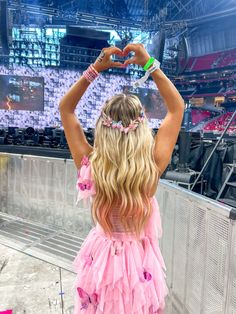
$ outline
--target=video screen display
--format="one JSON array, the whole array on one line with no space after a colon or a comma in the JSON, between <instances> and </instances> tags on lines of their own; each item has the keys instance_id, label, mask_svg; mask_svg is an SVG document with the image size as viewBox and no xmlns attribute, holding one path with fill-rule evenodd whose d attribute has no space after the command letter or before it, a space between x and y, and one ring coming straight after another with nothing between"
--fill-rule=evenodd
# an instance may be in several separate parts
<instances>
[{"instance_id":1,"label":"video screen display","mask_svg":"<svg viewBox=\"0 0 236 314\"><path fill-rule=\"evenodd\" d=\"M0 75L0 109L9 110L19 110L40 111L44 110L44 77L30 77L26 76L6 75Z\"/></svg>"},{"instance_id":2,"label":"video screen display","mask_svg":"<svg viewBox=\"0 0 236 314\"><path fill-rule=\"evenodd\" d=\"M146 88L139 88L133 89L133 87L131 86L124 86L123 89L123 93L129 94L133 94L139 97L140 100L144 108L145 113L148 119L160 119L160 120L164 119L167 113L166 105L165 105L163 100L158 90L154 90Z\"/></svg>"}]
</instances>

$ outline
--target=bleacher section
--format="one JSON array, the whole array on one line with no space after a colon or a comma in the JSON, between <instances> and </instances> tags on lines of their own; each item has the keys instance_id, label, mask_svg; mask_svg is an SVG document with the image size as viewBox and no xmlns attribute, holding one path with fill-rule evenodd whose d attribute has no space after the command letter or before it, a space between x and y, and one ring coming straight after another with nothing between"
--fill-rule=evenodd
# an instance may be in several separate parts
<instances>
[{"instance_id":1,"label":"bleacher section","mask_svg":"<svg viewBox=\"0 0 236 314\"><path fill-rule=\"evenodd\" d=\"M198 57L190 57L185 71L190 72L206 70L222 68L234 65L236 66L236 49L235 49L227 51L214 53Z\"/></svg>"},{"instance_id":2,"label":"bleacher section","mask_svg":"<svg viewBox=\"0 0 236 314\"><path fill-rule=\"evenodd\" d=\"M192 124L195 125L196 125L201 122L207 119L212 118L212 114L213 114L211 111L198 109L193 109L191 110L191 114Z\"/></svg>"},{"instance_id":3,"label":"bleacher section","mask_svg":"<svg viewBox=\"0 0 236 314\"><path fill-rule=\"evenodd\" d=\"M197 79L185 77L181 77L181 79L175 80L174 83L182 97L188 99L194 97L198 97L219 96L223 96L236 95L236 75L234 74L228 77L221 77L218 73L218 78L208 79L202 80L204 79Z\"/></svg>"},{"instance_id":4,"label":"bleacher section","mask_svg":"<svg viewBox=\"0 0 236 314\"><path fill-rule=\"evenodd\" d=\"M203 129L204 132L222 132L225 128L229 121L233 113L234 112L228 112L218 117L212 121L206 124L205 125ZM236 134L236 117L235 117L228 129L227 132L227 133L232 134Z\"/></svg>"}]
</instances>

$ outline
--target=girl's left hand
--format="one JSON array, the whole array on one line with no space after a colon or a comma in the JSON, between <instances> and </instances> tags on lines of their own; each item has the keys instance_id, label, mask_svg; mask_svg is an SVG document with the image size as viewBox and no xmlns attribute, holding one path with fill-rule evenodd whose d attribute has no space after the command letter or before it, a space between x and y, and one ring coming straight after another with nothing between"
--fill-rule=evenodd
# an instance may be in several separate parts
<instances>
[{"instance_id":1,"label":"girl's left hand","mask_svg":"<svg viewBox=\"0 0 236 314\"><path fill-rule=\"evenodd\" d=\"M109 47L107 48L103 48L100 54L93 65L95 69L99 72L106 70L113 67L118 68L126 67L120 62L116 62L112 61L111 56L113 55L124 56L122 50L116 47Z\"/></svg>"}]
</instances>

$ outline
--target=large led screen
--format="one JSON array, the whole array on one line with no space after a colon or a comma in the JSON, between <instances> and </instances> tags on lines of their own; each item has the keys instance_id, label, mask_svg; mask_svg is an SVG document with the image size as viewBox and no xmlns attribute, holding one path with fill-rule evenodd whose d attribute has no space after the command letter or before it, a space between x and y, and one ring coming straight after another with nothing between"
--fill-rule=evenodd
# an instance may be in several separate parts
<instances>
[{"instance_id":1,"label":"large led screen","mask_svg":"<svg viewBox=\"0 0 236 314\"><path fill-rule=\"evenodd\" d=\"M17 75L0 75L0 109L11 110L19 110L40 111L44 111L44 77L15 76Z\"/></svg>"},{"instance_id":2,"label":"large led screen","mask_svg":"<svg viewBox=\"0 0 236 314\"><path fill-rule=\"evenodd\" d=\"M129 94L133 94L139 97L140 100L144 108L145 112L146 115L148 119L159 119L161 120L165 118L167 111L166 105L165 105L163 100L158 90L156 90L145 88L140 88L134 89L130 86L124 86L123 89L123 93Z\"/></svg>"}]
</instances>

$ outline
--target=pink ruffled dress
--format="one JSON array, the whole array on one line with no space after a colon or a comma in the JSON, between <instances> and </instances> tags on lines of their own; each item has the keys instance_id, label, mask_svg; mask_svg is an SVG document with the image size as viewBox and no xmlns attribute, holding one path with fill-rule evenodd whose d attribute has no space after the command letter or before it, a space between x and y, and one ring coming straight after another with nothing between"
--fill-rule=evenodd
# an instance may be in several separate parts
<instances>
[{"instance_id":1,"label":"pink ruffled dress","mask_svg":"<svg viewBox=\"0 0 236 314\"><path fill-rule=\"evenodd\" d=\"M102 227L98 223L89 232L73 262L73 268L77 274L73 287L75 298L74 314L84 313L89 314L146 314L155 313L160 314L164 313L165 303L165 298L169 292L166 282L166 267L159 246L158 240L162 235L161 219L158 204L156 198L152 197L151 199L153 210L152 214L142 233L141 240L137 240L134 234L123 231L122 226L116 218L118 208L114 208L114 212L112 216L112 221L114 228L113 236L110 240L105 234ZM94 183L91 177L91 166L88 157L84 156L82 161L80 170L78 170L78 178L77 182L78 196L77 202L91 198L96 194Z\"/></svg>"}]
</instances>

